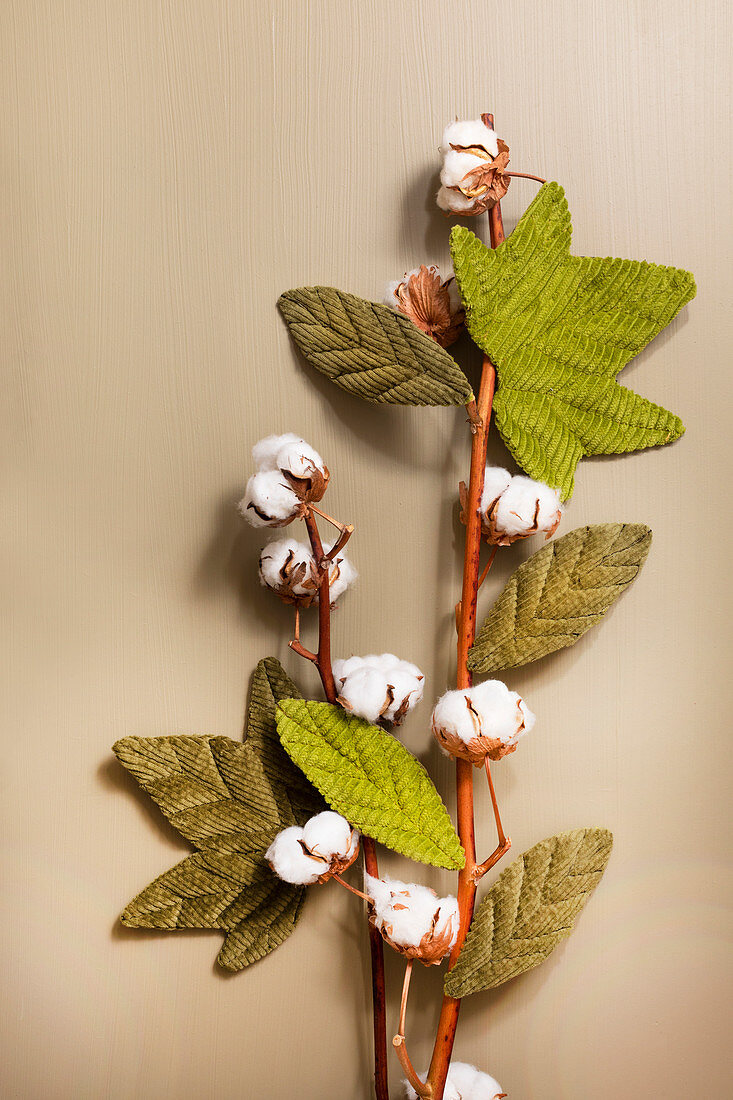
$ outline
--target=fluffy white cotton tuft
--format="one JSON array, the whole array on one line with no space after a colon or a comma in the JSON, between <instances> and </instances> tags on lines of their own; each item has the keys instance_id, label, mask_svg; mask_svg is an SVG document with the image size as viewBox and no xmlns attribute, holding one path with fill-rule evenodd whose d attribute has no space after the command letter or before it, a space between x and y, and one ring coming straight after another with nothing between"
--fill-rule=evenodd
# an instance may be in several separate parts
<instances>
[{"instance_id":1,"label":"fluffy white cotton tuft","mask_svg":"<svg viewBox=\"0 0 733 1100\"><path fill-rule=\"evenodd\" d=\"M259 572L261 585L277 590L287 588L289 594L295 596L306 596L313 595L315 588L315 569L310 546L303 544L291 537L271 541L264 546L261 552L259 562Z\"/></svg>"},{"instance_id":2,"label":"fluffy white cotton tuft","mask_svg":"<svg viewBox=\"0 0 733 1100\"><path fill-rule=\"evenodd\" d=\"M365 874L365 891L373 902L375 923L380 930L385 932L394 945L417 948L425 936L441 937L452 926L452 932L444 953L448 952L456 942L459 924L457 899L451 896L440 898L433 890L418 884L411 884L385 877L381 879Z\"/></svg>"},{"instance_id":3,"label":"fluffy white cotton tuft","mask_svg":"<svg viewBox=\"0 0 733 1100\"><path fill-rule=\"evenodd\" d=\"M252 449L252 457L256 468L261 471L268 470L274 470L278 468L277 457L280 450L290 444L305 443L296 433L285 433L281 435L270 435L257 442Z\"/></svg>"},{"instance_id":4,"label":"fluffy white cotton tuft","mask_svg":"<svg viewBox=\"0 0 733 1100\"><path fill-rule=\"evenodd\" d=\"M381 718L398 725L407 713L422 699L424 688L424 676L418 667L410 662L401 660L391 653L378 655L372 654L362 657L355 656L347 659L334 661L333 668L341 705L350 712L375 723Z\"/></svg>"},{"instance_id":5,"label":"fluffy white cotton tuft","mask_svg":"<svg viewBox=\"0 0 733 1100\"><path fill-rule=\"evenodd\" d=\"M481 512L487 511L508 488L512 480L511 474L505 468L488 466L485 468L484 487L480 507Z\"/></svg>"},{"instance_id":6,"label":"fluffy white cotton tuft","mask_svg":"<svg viewBox=\"0 0 733 1100\"><path fill-rule=\"evenodd\" d=\"M504 745L513 745L534 726L536 718L519 695L499 680L488 680L471 688L453 690L444 694L435 705L432 720L434 730L439 730L451 737L456 737L466 744L479 736L489 739L496 739Z\"/></svg>"},{"instance_id":7,"label":"fluffy white cotton tuft","mask_svg":"<svg viewBox=\"0 0 733 1100\"><path fill-rule=\"evenodd\" d=\"M354 845L358 843L358 835L344 817L332 811L324 811L308 820L303 828L303 839L306 846L313 855L321 857L329 861L334 857L345 858L353 854Z\"/></svg>"},{"instance_id":8,"label":"fluffy white cotton tuft","mask_svg":"<svg viewBox=\"0 0 733 1100\"><path fill-rule=\"evenodd\" d=\"M457 191L450 190L442 185L436 194L436 201L439 208L448 213L454 213L460 215L468 215L474 212L475 206L475 199L465 196Z\"/></svg>"},{"instance_id":9,"label":"fluffy white cotton tuft","mask_svg":"<svg viewBox=\"0 0 733 1100\"><path fill-rule=\"evenodd\" d=\"M499 500L495 512L495 523L497 528L509 535L520 535L536 531L544 531L556 524L562 510L558 491L541 482L536 481L524 476L514 476Z\"/></svg>"},{"instance_id":10,"label":"fluffy white cotton tuft","mask_svg":"<svg viewBox=\"0 0 733 1100\"><path fill-rule=\"evenodd\" d=\"M444 157L443 165L440 174L440 181L444 188L449 188L460 186L465 176L474 169L485 163L483 159L472 154L450 150Z\"/></svg>"},{"instance_id":11,"label":"fluffy white cotton tuft","mask_svg":"<svg viewBox=\"0 0 733 1100\"><path fill-rule=\"evenodd\" d=\"M489 1075L466 1063L456 1062L451 1062L448 1072L443 1100L496 1100L506 1095L497 1081ZM405 1100L417 1100L417 1095L408 1081L403 1081ZM427 1076L427 1071L421 1076L424 1081Z\"/></svg>"},{"instance_id":12,"label":"fluffy white cotton tuft","mask_svg":"<svg viewBox=\"0 0 733 1100\"><path fill-rule=\"evenodd\" d=\"M498 152L498 138L496 132L487 126L481 119L475 120L459 120L449 123L444 130L439 151L446 157L452 150L453 145L465 147L476 146L481 146L494 158Z\"/></svg>"},{"instance_id":13,"label":"fluffy white cotton tuft","mask_svg":"<svg viewBox=\"0 0 733 1100\"><path fill-rule=\"evenodd\" d=\"M253 526L259 527L283 525L296 517L300 508L300 500L278 470L266 470L255 473L248 481L245 495L238 504L238 509L244 518Z\"/></svg>"},{"instance_id":14,"label":"fluffy white cotton tuft","mask_svg":"<svg viewBox=\"0 0 733 1100\"><path fill-rule=\"evenodd\" d=\"M342 550L334 559L329 569L330 598L331 604L335 603L338 599L358 578L358 572ZM324 542L324 552L329 553L334 544L333 542Z\"/></svg>"},{"instance_id":15,"label":"fluffy white cotton tuft","mask_svg":"<svg viewBox=\"0 0 733 1100\"><path fill-rule=\"evenodd\" d=\"M327 868L327 861L312 858L303 850L304 829L298 826L291 826L277 834L264 856L278 877L289 883L305 885L314 885Z\"/></svg>"}]
</instances>

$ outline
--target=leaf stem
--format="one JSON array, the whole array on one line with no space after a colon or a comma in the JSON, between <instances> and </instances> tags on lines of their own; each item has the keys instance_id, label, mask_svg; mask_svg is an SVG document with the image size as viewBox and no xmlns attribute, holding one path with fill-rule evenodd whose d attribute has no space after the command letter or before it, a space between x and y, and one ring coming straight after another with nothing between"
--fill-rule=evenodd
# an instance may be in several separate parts
<instances>
[{"instance_id":1,"label":"leaf stem","mask_svg":"<svg viewBox=\"0 0 733 1100\"><path fill-rule=\"evenodd\" d=\"M323 546L314 515L310 509L304 517L312 552L320 573L319 582L319 641L315 664L318 669L326 698L331 703L335 703L337 696L331 661L331 618L329 574L328 565L323 566L324 556ZM389 1100L387 1058L386 1000L383 943L380 933L369 923L370 954L371 958L375 1069L374 1076L377 1100ZM379 873L375 841L371 838L362 835L362 848L365 870L371 877L379 877Z\"/></svg>"}]
</instances>

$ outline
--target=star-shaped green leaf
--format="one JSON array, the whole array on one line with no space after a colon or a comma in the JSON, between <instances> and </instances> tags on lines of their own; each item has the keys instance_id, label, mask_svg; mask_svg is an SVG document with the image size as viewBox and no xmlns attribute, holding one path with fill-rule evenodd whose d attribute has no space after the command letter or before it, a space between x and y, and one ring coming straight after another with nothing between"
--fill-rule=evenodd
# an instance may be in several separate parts
<instances>
[{"instance_id":1,"label":"star-shaped green leaf","mask_svg":"<svg viewBox=\"0 0 733 1100\"><path fill-rule=\"evenodd\" d=\"M496 425L515 459L530 476L560 490L564 500L572 494L576 464L585 455L621 453L663 444L678 438L685 431L679 417L616 383L618 372L667 325L695 293L694 279L687 271L630 260L570 256L571 221L563 189L556 182L544 185L507 241L492 251L464 227L455 227L450 237L454 268L466 310L467 327L472 338L496 366L499 384L494 404Z\"/></svg>"},{"instance_id":2,"label":"star-shaped green leaf","mask_svg":"<svg viewBox=\"0 0 733 1100\"><path fill-rule=\"evenodd\" d=\"M275 949L293 930L304 901L304 887L288 885L273 874L263 856L277 832L293 824L300 824L326 807L324 801L282 749L276 730L276 706L279 699L301 696L276 659L262 659L254 672L248 711L247 738L243 744L225 737L185 736L122 739L113 746L118 759L129 770L175 828L198 850L152 882L125 909L120 920L129 927L174 930L189 928L221 929L227 935L217 960L227 969L239 970Z\"/></svg>"}]
</instances>

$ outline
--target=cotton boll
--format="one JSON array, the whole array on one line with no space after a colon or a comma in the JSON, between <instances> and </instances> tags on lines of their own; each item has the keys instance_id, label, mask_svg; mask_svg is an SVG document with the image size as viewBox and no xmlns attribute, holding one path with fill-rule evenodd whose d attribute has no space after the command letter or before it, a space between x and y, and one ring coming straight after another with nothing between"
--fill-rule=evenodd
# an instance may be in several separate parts
<instances>
[{"instance_id":1,"label":"cotton boll","mask_svg":"<svg viewBox=\"0 0 733 1100\"><path fill-rule=\"evenodd\" d=\"M318 598L317 573L310 547L293 539L286 538L271 541L264 546L261 552L259 562L259 571L260 583L276 592L284 601L306 607L311 605Z\"/></svg>"},{"instance_id":2,"label":"cotton boll","mask_svg":"<svg viewBox=\"0 0 733 1100\"><path fill-rule=\"evenodd\" d=\"M296 433L285 433L280 435L270 435L257 442L252 449L252 458L257 469L261 471L278 469L277 455L279 451L288 444L298 444L304 442Z\"/></svg>"},{"instance_id":3,"label":"cotton boll","mask_svg":"<svg viewBox=\"0 0 733 1100\"><path fill-rule=\"evenodd\" d=\"M482 146L494 158L498 152L498 137L495 131L488 127L481 119L450 122L445 128L441 142L440 151L444 156L451 152L454 145L463 147Z\"/></svg>"},{"instance_id":4,"label":"cotton boll","mask_svg":"<svg viewBox=\"0 0 733 1100\"><path fill-rule=\"evenodd\" d=\"M512 480L510 473L505 468L486 466L484 477L484 486L480 506L481 513L488 511L509 486Z\"/></svg>"},{"instance_id":5,"label":"cotton boll","mask_svg":"<svg viewBox=\"0 0 733 1100\"><path fill-rule=\"evenodd\" d=\"M298 478L310 478L315 471L325 474L326 469L325 464L319 453L303 440L287 441L278 451L276 458L276 464L279 469L285 471Z\"/></svg>"},{"instance_id":6,"label":"cotton boll","mask_svg":"<svg viewBox=\"0 0 733 1100\"><path fill-rule=\"evenodd\" d=\"M419 668L410 662L401 660L392 653L372 654L362 657L357 656L333 662L334 676L339 688L338 701L347 711L375 723L381 719L398 726L405 716L422 698L425 678Z\"/></svg>"},{"instance_id":7,"label":"cotton boll","mask_svg":"<svg viewBox=\"0 0 733 1100\"><path fill-rule=\"evenodd\" d=\"M496 508L494 521L497 529L509 536L524 536L540 531L556 530L562 511L558 492L541 482L522 476L515 476L501 496Z\"/></svg>"},{"instance_id":8,"label":"cotton boll","mask_svg":"<svg viewBox=\"0 0 733 1100\"><path fill-rule=\"evenodd\" d=\"M327 861L312 858L303 850L304 830L298 826L292 826L278 833L265 853L265 857L275 874L284 881L295 884L314 885L327 867Z\"/></svg>"},{"instance_id":9,"label":"cotton boll","mask_svg":"<svg viewBox=\"0 0 733 1100\"><path fill-rule=\"evenodd\" d=\"M520 738L534 726L535 716L516 692L512 692L499 680L489 680L473 687L446 692L437 702L432 717L433 732L440 745L449 755L466 760L477 766L483 766L486 756L495 761L514 751Z\"/></svg>"},{"instance_id":10,"label":"cotton boll","mask_svg":"<svg viewBox=\"0 0 733 1100\"><path fill-rule=\"evenodd\" d=\"M459 928L458 900L452 896L441 898L430 888L387 878L377 879L365 873L365 891L371 899L370 921L394 949L409 958L417 958L426 965L434 965L442 960L456 942Z\"/></svg>"},{"instance_id":11,"label":"cotton boll","mask_svg":"<svg viewBox=\"0 0 733 1100\"><path fill-rule=\"evenodd\" d=\"M343 858L348 855L352 846L352 827L344 817L332 811L324 811L308 820L303 828L303 839L306 846L313 855L321 857L329 861L335 856Z\"/></svg>"},{"instance_id":12,"label":"cotton boll","mask_svg":"<svg viewBox=\"0 0 733 1100\"><path fill-rule=\"evenodd\" d=\"M301 503L293 490L278 471L269 470L256 473L248 480L245 495L238 505L238 509L243 517L253 526L258 527L288 525L301 511Z\"/></svg>"}]
</instances>

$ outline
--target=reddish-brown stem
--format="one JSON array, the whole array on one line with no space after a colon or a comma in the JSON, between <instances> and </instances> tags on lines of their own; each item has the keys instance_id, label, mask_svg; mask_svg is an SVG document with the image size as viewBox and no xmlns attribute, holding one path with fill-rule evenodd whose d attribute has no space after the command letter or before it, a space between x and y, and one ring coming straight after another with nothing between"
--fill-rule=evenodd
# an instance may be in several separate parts
<instances>
[{"instance_id":1,"label":"reddish-brown stem","mask_svg":"<svg viewBox=\"0 0 733 1100\"><path fill-rule=\"evenodd\" d=\"M387 1058L386 1000L383 943L380 933L369 923L370 954L371 958L375 1070L374 1075L377 1100L389 1100ZM324 561L324 553L322 543L315 518L310 510L304 516L313 555L320 571L319 586L319 643L316 663L327 700L334 704L337 696L331 661L330 636L330 598L328 565L324 568L320 563ZM375 842L370 837L362 836L362 845L365 871L372 877L379 877Z\"/></svg>"},{"instance_id":2,"label":"reddish-brown stem","mask_svg":"<svg viewBox=\"0 0 733 1100\"><path fill-rule=\"evenodd\" d=\"M360 898L368 903L372 900L369 897L369 896L358 890L345 881L340 875L337 874L332 876L333 880L337 882L353 894Z\"/></svg>"},{"instance_id":3,"label":"reddish-brown stem","mask_svg":"<svg viewBox=\"0 0 733 1100\"><path fill-rule=\"evenodd\" d=\"M467 661L469 650L475 638L481 532L480 502L483 490L488 435L495 383L495 368L485 355L475 417L471 417L472 439L470 474L465 509L466 529L462 591L459 616L457 685L459 689L471 686L472 680ZM458 897L460 924L458 937L449 959L449 968L454 966L462 948L473 915L477 881L474 877L478 866L476 861L473 805L473 766L466 761L456 760L457 795L457 828L465 853L465 867L459 872ZM442 1100L460 1011L460 1000L446 995L443 999L437 1033L427 1082L433 1100ZM498 203L489 211L491 247L496 247L505 240L500 207ZM493 128L493 114L482 115L483 122ZM496 805L497 830L502 829Z\"/></svg>"},{"instance_id":4,"label":"reddish-brown stem","mask_svg":"<svg viewBox=\"0 0 733 1100\"><path fill-rule=\"evenodd\" d=\"M512 178L521 178L533 180L541 184L546 184L547 180L534 174L518 172L507 172L506 175Z\"/></svg>"},{"instance_id":5,"label":"reddish-brown stem","mask_svg":"<svg viewBox=\"0 0 733 1100\"><path fill-rule=\"evenodd\" d=\"M406 966L401 998L398 1032L393 1038L392 1042L401 1065L411 1085L419 1097L429 1100L432 1096L432 1091L429 1085L421 1080L415 1070L407 1051L405 1031L407 1003L414 959L409 959Z\"/></svg>"},{"instance_id":6,"label":"reddish-brown stem","mask_svg":"<svg viewBox=\"0 0 733 1100\"><path fill-rule=\"evenodd\" d=\"M504 832L500 816L499 808L493 781L489 757L487 756L484 761L487 778L497 830L499 846L503 846L508 842Z\"/></svg>"},{"instance_id":7,"label":"reddish-brown stem","mask_svg":"<svg viewBox=\"0 0 733 1100\"><path fill-rule=\"evenodd\" d=\"M484 582L493 564L498 549L498 545L494 545L490 553L489 557L478 581L478 588L480 589Z\"/></svg>"}]
</instances>

